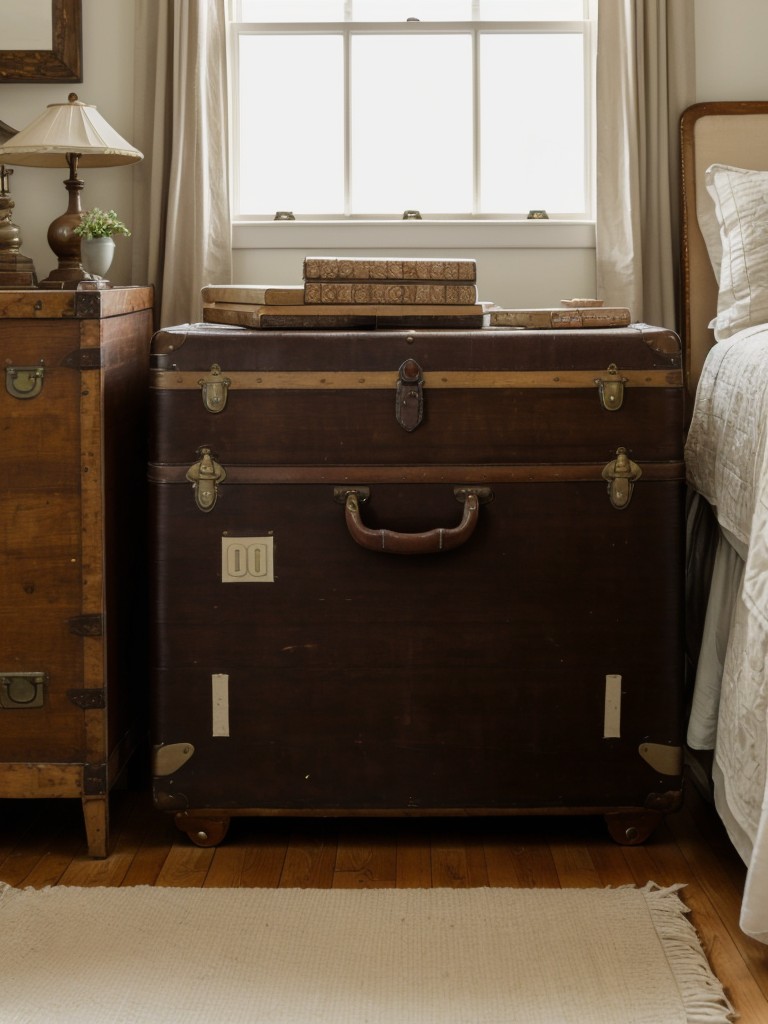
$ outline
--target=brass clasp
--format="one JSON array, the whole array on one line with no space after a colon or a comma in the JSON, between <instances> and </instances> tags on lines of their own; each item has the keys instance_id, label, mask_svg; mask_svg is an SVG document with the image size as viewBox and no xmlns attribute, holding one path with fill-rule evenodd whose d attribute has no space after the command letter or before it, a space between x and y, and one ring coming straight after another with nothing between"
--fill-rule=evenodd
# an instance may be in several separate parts
<instances>
[{"instance_id":1,"label":"brass clasp","mask_svg":"<svg viewBox=\"0 0 768 1024\"><path fill-rule=\"evenodd\" d=\"M231 379L221 376L221 367L215 363L210 368L211 377L198 379L198 383L202 390L202 398L205 409L211 413L220 413L225 408L228 394L228 388L231 384Z\"/></svg>"},{"instance_id":2,"label":"brass clasp","mask_svg":"<svg viewBox=\"0 0 768 1024\"><path fill-rule=\"evenodd\" d=\"M226 478L226 471L213 457L209 448L203 446L199 451L200 459L190 467L186 474L186 478L192 482L196 505L200 511L207 512L212 511L218 496L218 484Z\"/></svg>"},{"instance_id":3,"label":"brass clasp","mask_svg":"<svg viewBox=\"0 0 768 1024\"><path fill-rule=\"evenodd\" d=\"M611 505L615 508L621 510L626 508L631 500L634 483L642 474L641 468L628 457L627 450L623 447L619 447L616 452L616 458L606 465L602 472L602 476L608 483L608 492Z\"/></svg>"},{"instance_id":4,"label":"brass clasp","mask_svg":"<svg viewBox=\"0 0 768 1024\"><path fill-rule=\"evenodd\" d=\"M618 376L618 366L612 362L607 369L610 379L596 378L594 382L598 387L601 404L608 411L616 411L622 406L624 395L624 386L627 382L627 378Z\"/></svg>"}]
</instances>

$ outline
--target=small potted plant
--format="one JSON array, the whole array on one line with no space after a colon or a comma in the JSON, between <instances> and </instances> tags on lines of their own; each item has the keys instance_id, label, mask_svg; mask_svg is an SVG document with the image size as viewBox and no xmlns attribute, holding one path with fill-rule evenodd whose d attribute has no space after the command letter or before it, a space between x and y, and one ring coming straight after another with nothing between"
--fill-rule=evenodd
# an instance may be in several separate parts
<instances>
[{"instance_id":1,"label":"small potted plant","mask_svg":"<svg viewBox=\"0 0 768 1024\"><path fill-rule=\"evenodd\" d=\"M81 241L81 261L85 269L96 276L103 277L108 270L113 258L115 245L113 236L119 234L130 236L131 232L119 218L114 210L104 211L97 207L80 214L80 224L73 229L75 235L79 236Z\"/></svg>"}]
</instances>

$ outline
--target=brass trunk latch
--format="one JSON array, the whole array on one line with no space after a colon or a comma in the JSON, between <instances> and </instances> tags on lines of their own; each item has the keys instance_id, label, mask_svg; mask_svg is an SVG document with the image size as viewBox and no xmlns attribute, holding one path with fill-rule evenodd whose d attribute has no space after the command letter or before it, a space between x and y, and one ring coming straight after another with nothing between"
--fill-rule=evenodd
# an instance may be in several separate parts
<instances>
[{"instance_id":1,"label":"brass trunk latch","mask_svg":"<svg viewBox=\"0 0 768 1024\"><path fill-rule=\"evenodd\" d=\"M616 458L606 465L602 472L602 476L608 483L608 492L611 505L615 508L620 510L627 507L631 499L634 483L642 474L641 468L628 457L627 450L623 447L619 447L616 452Z\"/></svg>"},{"instance_id":2,"label":"brass trunk latch","mask_svg":"<svg viewBox=\"0 0 768 1024\"><path fill-rule=\"evenodd\" d=\"M186 478L192 482L196 505L202 512L208 512L212 510L218 497L218 484L226 478L226 471L213 457L209 448L203 447L199 449L200 459L190 467L186 474Z\"/></svg>"},{"instance_id":3,"label":"brass trunk latch","mask_svg":"<svg viewBox=\"0 0 768 1024\"><path fill-rule=\"evenodd\" d=\"M618 366L612 362L607 369L609 379L598 378L594 381L598 388L601 404L608 411L617 411L622 405L624 397L624 387L628 378L618 375Z\"/></svg>"},{"instance_id":4,"label":"brass trunk latch","mask_svg":"<svg viewBox=\"0 0 768 1024\"><path fill-rule=\"evenodd\" d=\"M211 413L220 413L225 408L228 394L228 388L231 384L231 379L221 376L221 367L215 363L210 368L210 378L201 378L198 382L201 388L203 404L206 410Z\"/></svg>"},{"instance_id":5,"label":"brass trunk latch","mask_svg":"<svg viewBox=\"0 0 768 1024\"><path fill-rule=\"evenodd\" d=\"M44 375L44 366L18 367L6 366L6 390L13 397L19 399L28 399L36 397L42 390Z\"/></svg>"}]
</instances>

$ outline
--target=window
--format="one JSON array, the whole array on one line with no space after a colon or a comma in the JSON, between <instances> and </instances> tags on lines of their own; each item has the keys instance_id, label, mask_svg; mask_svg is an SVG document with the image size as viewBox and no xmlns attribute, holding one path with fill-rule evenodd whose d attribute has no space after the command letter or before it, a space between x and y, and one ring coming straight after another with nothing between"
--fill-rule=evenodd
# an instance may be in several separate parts
<instances>
[{"instance_id":1,"label":"window","mask_svg":"<svg viewBox=\"0 0 768 1024\"><path fill-rule=\"evenodd\" d=\"M592 161L591 157L593 24L588 15L593 0L234 0L233 40L233 171L234 219L273 220L277 211L290 211L299 220L402 219L406 210L431 219L522 219L532 210L545 210L552 219L590 219L592 207Z\"/></svg>"}]
</instances>

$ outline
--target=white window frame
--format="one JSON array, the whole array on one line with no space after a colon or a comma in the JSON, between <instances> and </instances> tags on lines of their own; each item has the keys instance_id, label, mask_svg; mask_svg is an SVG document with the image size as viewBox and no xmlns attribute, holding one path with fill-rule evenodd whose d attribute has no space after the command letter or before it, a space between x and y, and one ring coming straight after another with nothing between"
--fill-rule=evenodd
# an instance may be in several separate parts
<instances>
[{"instance_id":1,"label":"white window frame","mask_svg":"<svg viewBox=\"0 0 768 1024\"><path fill-rule=\"evenodd\" d=\"M233 249L391 249L396 251L417 249L570 248L594 248L594 179L594 126L595 122L594 67L597 32L597 0L587 0L587 22L422 22L408 25L398 22L372 23L307 23L307 31L344 33L346 47L353 32L445 32L474 31L474 46L478 45L480 27L485 32L513 30L522 33L577 31L583 34L586 114L585 135L585 179L588 184L588 208L583 216L577 214L544 220L528 220L525 214L491 215L476 213L455 217L426 214L424 220L405 220L386 215L301 216L295 221L275 221L271 216L238 214L233 217ZM277 32L295 29L295 24L277 23L250 25L232 20L230 24L230 123L235 125L238 112L238 36L242 31ZM235 194L238 161L233 131L231 196ZM238 7L237 0L229 0L233 19Z\"/></svg>"}]
</instances>

